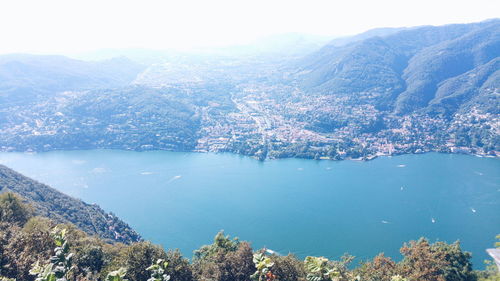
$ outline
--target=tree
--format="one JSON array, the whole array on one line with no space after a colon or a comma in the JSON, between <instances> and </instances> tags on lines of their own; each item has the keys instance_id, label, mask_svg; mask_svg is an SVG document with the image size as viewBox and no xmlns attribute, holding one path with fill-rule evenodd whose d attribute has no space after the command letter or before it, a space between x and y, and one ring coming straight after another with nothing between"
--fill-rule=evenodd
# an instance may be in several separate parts
<instances>
[{"instance_id":1,"label":"tree","mask_svg":"<svg viewBox=\"0 0 500 281\"><path fill-rule=\"evenodd\" d=\"M28 220L31 216L32 211L28 206L24 204L18 196L10 192L0 194L0 221L5 222L11 223L19 226L23 226Z\"/></svg>"},{"instance_id":2,"label":"tree","mask_svg":"<svg viewBox=\"0 0 500 281\"><path fill-rule=\"evenodd\" d=\"M431 247L436 253L442 253L445 260L447 264L441 270L445 280L450 281L475 281L476 277L473 271L472 266L471 260L472 256L471 253L462 251L458 241L451 244L449 244L442 242L438 242L434 243Z\"/></svg>"},{"instance_id":3,"label":"tree","mask_svg":"<svg viewBox=\"0 0 500 281\"><path fill-rule=\"evenodd\" d=\"M273 273L279 281L306 281L306 275L303 262L299 260L291 254L285 256L272 255L271 259L274 264L272 268Z\"/></svg>"},{"instance_id":4,"label":"tree","mask_svg":"<svg viewBox=\"0 0 500 281\"><path fill-rule=\"evenodd\" d=\"M429 281L475 280L475 276L472 272L470 260L471 256L470 253L462 252L458 242L450 245L440 242L431 245L428 240L422 238L417 241L411 241L403 246L400 250L404 257L401 263L401 273L410 280Z\"/></svg>"},{"instance_id":5,"label":"tree","mask_svg":"<svg viewBox=\"0 0 500 281\"><path fill-rule=\"evenodd\" d=\"M88 274L93 273L98 273L103 269L105 261L105 255L103 249L98 245L89 244L85 247L79 252L78 252L75 260L75 264L85 272Z\"/></svg>"},{"instance_id":6,"label":"tree","mask_svg":"<svg viewBox=\"0 0 500 281\"><path fill-rule=\"evenodd\" d=\"M171 280L180 281L194 281L191 265L187 259L183 257L179 250L168 250L166 260L169 264L169 265L166 271L171 277Z\"/></svg>"},{"instance_id":7,"label":"tree","mask_svg":"<svg viewBox=\"0 0 500 281\"><path fill-rule=\"evenodd\" d=\"M404 258L401 264L403 275L408 277L411 280L434 281L446 281L441 273L441 269L447 264L442 253L437 253L433 251L429 243L426 239L421 239L417 241L411 241L403 246L400 251Z\"/></svg>"},{"instance_id":8,"label":"tree","mask_svg":"<svg viewBox=\"0 0 500 281\"><path fill-rule=\"evenodd\" d=\"M196 279L201 280L226 281L251 281L250 276L256 271L253 261L253 250L247 242L238 242L238 247L234 251L233 242L234 241L228 240L232 242L224 245L227 245L221 248L219 243L214 243L214 245L209 245L211 254L207 255L200 259L200 258L195 259L193 265L193 269ZM217 248L217 250L212 252L213 248L211 247Z\"/></svg>"},{"instance_id":9,"label":"tree","mask_svg":"<svg viewBox=\"0 0 500 281\"><path fill-rule=\"evenodd\" d=\"M159 246L154 245L150 242L139 242L133 244L127 248L125 255L125 266L127 269L127 278L131 280L138 281L144 281L149 279L150 275L147 269L153 263L159 259L166 259L166 254L163 248Z\"/></svg>"},{"instance_id":10,"label":"tree","mask_svg":"<svg viewBox=\"0 0 500 281\"><path fill-rule=\"evenodd\" d=\"M229 235L225 236L223 229L216 234L214 238L214 243L210 245L205 245L200 248L194 252L194 260L202 260L211 257L215 255L219 252L231 252L237 250L240 242L238 238L231 239Z\"/></svg>"},{"instance_id":11,"label":"tree","mask_svg":"<svg viewBox=\"0 0 500 281\"><path fill-rule=\"evenodd\" d=\"M2 242L1 246L2 250L2 275L6 277L13 278L20 280L34 280L34 276L30 275L29 272L33 265L35 263L40 260L48 260L53 253L53 249L56 247L50 229L21 228L11 224L6 230L2 232ZM40 218L36 217L30 219L30 222L41 222Z\"/></svg>"},{"instance_id":12,"label":"tree","mask_svg":"<svg viewBox=\"0 0 500 281\"><path fill-rule=\"evenodd\" d=\"M362 277L362 280L371 281L393 281L394 276L397 272L397 265L390 257L386 257L383 253L378 255L371 261L369 261L363 264L356 270L358 274Z\"/></svg>"}]
</instances>

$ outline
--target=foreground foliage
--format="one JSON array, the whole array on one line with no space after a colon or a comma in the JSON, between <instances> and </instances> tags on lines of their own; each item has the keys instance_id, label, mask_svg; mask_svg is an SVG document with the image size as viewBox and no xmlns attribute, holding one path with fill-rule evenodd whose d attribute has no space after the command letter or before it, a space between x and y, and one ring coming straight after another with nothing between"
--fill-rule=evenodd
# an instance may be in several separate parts
<instances>
[{"instance_id":1,"label":"foreground foliage","mask_svg":"<svg viewBox=\"0 0 500 281\"><path fill-rule=\"evenodd\" d=\"M98 238L89 236L84 232L69 224L59 225L46 218L32 217L29 206L25 205L20 197L12 194L1 194L0 199L0 277L0 281L150 281L348 281L496 281L500 278L495 267L491 266L485 271L473 272L470 253L462 251L458 242L450 244L442 242L431 243L424 238L404 244L401 250L402 260L397 262L382 254L362 263L356 267L351 266L354 256L345 255L338 260L330 260L324 257L308 257L302 262L292 255L280 256L273 254L268 255L266 249L254 252L249 243L226 235L221 231L216 235L213 243L202 247L194 253L193 261L189 262L178 250L166 252L163 248L148 242L137 242L129 245L118 243L110 244Z\"/></svg>"},{"instance_id":2,"label":"foreground foliage","mask_svg":"<svg viewBox=\"0 0 500 281\"><path fill-rule=\"evenodd\" d=\"M69 273L72 269L72 264L73 254L69 252L69 245L66 239L66 229L61 229L55 228L52 234L53 236L56 247L54 250L54 256L50 257L50 263L42 266L38 260L33 267L29 272L32 275L37 275L35 281L67 281L67 277Z\"/></svg>"},{"instance_id":3,"label":"foreground foliage","mask_svg":"<svg viewBox=\"0 0 500 281\"><path fill-rule=\"evenodd\" d=\"M7 222L14 222L21 226L25 223L32 214L49 218L55 222L60 223L69 223L73 224L90 235L96 235L104 239L127 243L140 241L141 237L128 225L111 213L107 213L98 206L94 204L88 204L80 200L73 198L54 189L22 175L5 166L0 165L0 191L11 195L4 195L0 201L6 213L0 213L1 220ZM10 192L15 193L23 197L23 200L29 203L32 207L21 211L19 206L4 206L11 204L18 204L8 196L13 196ZM9 209L18 210L13 213Z\"/></svg>"}]
</instances>

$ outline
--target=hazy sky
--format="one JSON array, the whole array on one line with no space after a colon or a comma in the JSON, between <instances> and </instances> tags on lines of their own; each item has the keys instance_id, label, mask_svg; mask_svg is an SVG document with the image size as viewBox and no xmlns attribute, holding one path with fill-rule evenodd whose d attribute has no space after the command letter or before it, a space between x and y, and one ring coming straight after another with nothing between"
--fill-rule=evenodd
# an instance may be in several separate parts
<instances>
[{"instance_id":1,"label":"hazy sky","mask_svg":"<svg viewBox=\"0 0 500 281\"><path fill-rule=\"evenodd\" d=\"M285 0L162 0L0 0L0 53L19 52L58 53L76 52L101 48L125 48L138 47L160 49L226 45L244 43L259 37L278 33L297 32L324 35L346 35L353 34L377 27L411 26L429 24L436 25L479 21L500 16L500 0L416 0L412 1L400 0L313 0L301 1Z\"/></svg>"}]
</instances>

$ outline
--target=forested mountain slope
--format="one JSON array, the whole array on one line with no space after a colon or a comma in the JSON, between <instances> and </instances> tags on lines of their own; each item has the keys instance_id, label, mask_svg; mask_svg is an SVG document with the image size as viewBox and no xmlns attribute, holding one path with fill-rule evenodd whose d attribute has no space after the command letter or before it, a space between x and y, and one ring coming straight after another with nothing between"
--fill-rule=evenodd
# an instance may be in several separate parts
<instances>
[{"instance_id":1,"label":"forested mountain slope","mask_svg":"<svg viewBox=\"0 0 500 281\"><path fill-rule=\"evenodd\" d=\"M342 46L331 44L303 59L300 64L296 77L307 92L333 95L355 95L368 92L376 96L372 101L360 99L359 103L372 103L383 109L389 109L401 114L406 114L428 107L431 102L435 111L438 105L447 106L443 96L453 95L453 88L439 86L448 80L489 63L500 56L500 20L493 20L475 24L450 25L437 27L429 26L400 31L384 36L376 36ZM453 83L456 87L461 79L455 79ZM441 112L452 113L442 108ZM483 70L482 75L487 75Z\"/></svg>"},{"instance_id":2,"label":"forested mountain slope","mask_svg":"<svg viewBox=\"0 0 500 281\"><path fill-rule=\"evenodd\" d=\"M477 23L405 28L381 28L350 37L335 39L318 50L303 57L290 56L289 52L244 56L224 54L224 49L219 52L188 55L152 51L148 66L139 65L126 58L85 62L58 56L13 55L0 57L0 151L42 151L58 149L81 149L110 148L115 149L231 152L254 156L260 159L287 157L334 159L370 159L377 156L434 151L500 156L500 85L498 68L500 55L500 19ZM269 41L282 43L279 48L296 50L296 40Z\"/></svg>"},{"instance_id":3,"label":"forested mountain slope","mask_svg":"<svg viewBox=\"0 0 500 281\"><path fill-rule=\"evenodd\" d=\"M56 222L61 223L72 223L90 235L96 235L104 239L128 243L138 241L142 239L133 229L114 215L106 212L98 206L94 204L89 204L64 194L46 185L40 183L22 175L5 166L0 165L0 192L12 192L20 195L27 200L32 207L36 215L50 218Z\"/></svg>"}]
</instances>

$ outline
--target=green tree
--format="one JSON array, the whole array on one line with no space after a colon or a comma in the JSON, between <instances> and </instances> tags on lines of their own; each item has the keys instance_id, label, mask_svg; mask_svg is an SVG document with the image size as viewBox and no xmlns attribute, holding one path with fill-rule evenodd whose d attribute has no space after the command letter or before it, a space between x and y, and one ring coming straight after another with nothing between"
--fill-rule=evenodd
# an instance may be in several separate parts
<instances>
[{"instance_id":1,"label":"green tree","mask_svg":"<svg viewBox=\"0 0 500 281\"><path fill-rule=\"evenodd\" d=\"M220 252L232 252L237 250L240 242L238 238L231 239L229 235L225 236L223 229L216 234L214 238L214 243L209 245L205 245L200 248L194 252L194 260L202 260L213 256Z\"/></svg>"},{"instance_id":2,"label":"green tree","mask_svg":"<svg viewBox=\"0 0 500 281\"><path fill-rule=\"evenodd\" d=\"M0 221L5 222L11 223L19 226L23 226L28 220L31 216L32 211L26 204L22 203L22 199L13 193L8 192L6 193L0 194Z\"/></svg>"},{"instance_id":3,"label":"green tree","mask_svg":"<svg viewBox=\"0 0 500 281\"><path fill-rule=\"evenodd\" d=\"M451 244L449 244L442 242L437 242L432 245L431 249L437 253L442 253L443 257L446 262L445 266L441 268L442 274L447 281L474 281L477 279L473 271L471 259L472 257L471 253L463 251L462 250L458 241Z\"/></svg>"},{"instance_id":4,"label":"green tree","mask_svg":"<svg viewBox=\"0 0 500 281\"><path fill-rule=\"evenodd\" d=\"M400 265L402 275L406 277L410 280L429 281L475 281L476 277L472 270L472 265L470 261L471 257L470 253L462 251L458 242L452 244L448 244L441 242L430 244L428 240L422 238L417 241L410 241L401 248L401 252L404 257Z\"/></svg>"},{"instance_id":5,"label":"green tree","mask_svg":"<svg viewBox=\"0 0 500 281\"><path fill-rule=\"evenodd\" d=\"M274 264L272 268L273 273L279 281L306 281L306 275L303 261L298 260L294 255L290 254L286 256L271 255L271 259Z\"/></svg>"},{"instance_id":6,"label":"green tree","mask_svg":"<svg viewBox=\"0 0 500 281\"><path fill-rule=\"evenodd\" d=\"M153 263L159 259L166 259L166 254L163 248L159 246L154 245L150 242L139 242L133 244L127 248L125 255L125 266L127 269L127 278L131 280L138 281L144 281L149 279L150 275L147 269Z\"/></svg>"},{"instance_id":7,"label":"green tree","mask_svg":"<svg viewBox=\"0 0 500 281\"><path fill-rule=\"evenodd\" d=\"M194 281L193 276L191 264L190 265L189 260L183 257L179 250L168 250L166 260L169 264L167 269L167 273L171 276L171 280L180 281Z\"/></svg>"},{"instance_id":8,"label":"green tree","mask_svg":"<svg viewBox=\"0 0 500 281\"><path fill-rule=\"evenodd\" d=\"M357 274L359 274L362 278L362 280L371 281L393 281L394 277L397 273L397 265L390 257L386 257L384 254L379 254L370 261L364 263L356 269Z\"/></svg>"},{"instance_id":9,"label":"green tree","mask_svg":"<svg viewBox=\"0 0 500 281\"><path fill-rule=\"evenodd\" d=\"M236 250L234 250L234 240L231 240L227 237L223 239L227 241L229 239L230 243L222 243L226 246L220 246L220 243L214 243L214 245L204 246L209 254L203 255L203 258L196 258L193 263L193 272L197 280L228 281L251 281L250 276L256 271L253 261L253 250L247 242L238 242Z\"/></svg>"},{"instance_id":10,"label":"green tree","mask_svg":"<svg viewBox=\"0 0 500 281\"><path fill-rule=\"evenodd\" d=\"M96 273L100 272L103 268L105 263L105 253L100 245L89 244L80 251L77 255L75 259L75 264L85 272L88 274Z\"/></svg>"}]
</instances>

